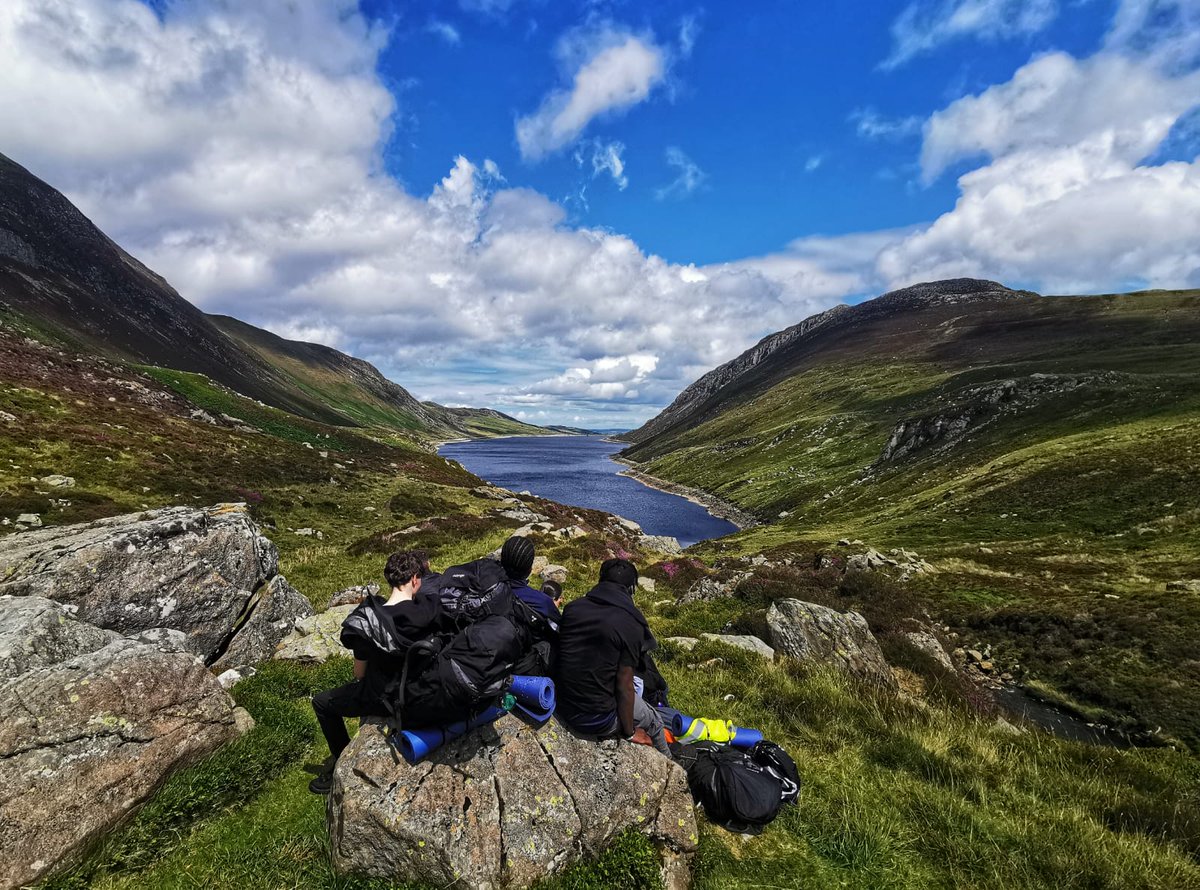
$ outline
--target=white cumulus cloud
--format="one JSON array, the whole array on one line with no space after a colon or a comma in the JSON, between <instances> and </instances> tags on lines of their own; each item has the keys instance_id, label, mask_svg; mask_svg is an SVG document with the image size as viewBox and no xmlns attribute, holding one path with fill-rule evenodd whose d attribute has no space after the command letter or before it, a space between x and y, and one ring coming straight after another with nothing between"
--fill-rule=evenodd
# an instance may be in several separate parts
<instances>
[{"instance_id":1,"label":"white cumulus cloud","mask_svg":"<svg viewBox=\"0 0 1200 890\"><path fill-rule=\"evenodd\" d=\"M573 34L559 45L560 60L570 72L570 84L554 90L545 97L536 111L516 121L516 138L523 157L534 160L574 142L593 119L601 115L619 113L646 100L667 74L667 52L650 39L607 25L599 30Z\"/></svg>"}]
</instances>

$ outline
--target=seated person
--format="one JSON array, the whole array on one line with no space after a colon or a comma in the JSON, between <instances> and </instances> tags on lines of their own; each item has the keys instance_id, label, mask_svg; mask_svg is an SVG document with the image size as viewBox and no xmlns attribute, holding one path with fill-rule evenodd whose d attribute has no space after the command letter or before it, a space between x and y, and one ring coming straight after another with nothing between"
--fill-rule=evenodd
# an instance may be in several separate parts
<instances>
[{"instance_id":1,"label":"seated person","mask_svg":"<svg viewBox=\"0 0 1200 890\"><path fill-rule=\"evenodd\" d=\"M561 584L552 580L545 580L542 585L541 592L550 598L556 608L561 612L564 598Z\"/></svg>"},{"instance_id":2,"label":"seated person","mask_svg":"<svg viewBox=\"0 0 1200 890\"><path fill-rule=\"evenodd\" d=\"M658 712L635 693L634 675L644 656L658 646L645 619L632 600L638 576L635 566L627 560L611 559L602 564L598 584L583 597L566 605L560 625L554 664L554 673L558 702L556 713L569 728L586 734L609 736L619 733L623 739L653 745L662 753L670 755Z\"/></svg>"},{"instance_id":3,"label":"seated person","mask_svg":"<svg viewBox=\"0 0 1200 890\"><path fill-rule=\"evenodd\" d=\"M331 754L325 770L310 782L310 791L327 795L331 787L333 767L342 751L350 742L344 721L346 717L389 716L383 701L384 687L402 666L372 650L354 651L354 682L314 695L312 704ZM436 596L421 592L423 571L428 573L428 563L421 551L391 554L383 573L392 593L382 608L393 620L397 633L415 642L425 638L440 619L440 606Z\"/></svg>"},{"instance_id":4,"label":"seated person","mask_svg":"<svg viewBox=\"0 0 1200 890\"><path fill-rule=\"evenodd\" d=\"M530 587L528 580L535 556L534 544L526 537L513 536L508 539L502 547L500 562L510 583L511 590L515 596L548 621L552 630L556 630L561 617L558 606L547 592Z\"/></svg>"}]
</instances>

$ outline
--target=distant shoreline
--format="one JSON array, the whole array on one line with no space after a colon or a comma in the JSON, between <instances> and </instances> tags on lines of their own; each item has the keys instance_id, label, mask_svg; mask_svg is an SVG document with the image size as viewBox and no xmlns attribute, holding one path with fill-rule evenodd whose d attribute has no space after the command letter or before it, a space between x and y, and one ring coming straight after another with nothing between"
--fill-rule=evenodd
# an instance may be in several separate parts
<instances>
[{"instance_id":1,"label":"distant shoreline","mask_svg":"<svg viewBox=\"0 0 1200 890\"><path fill-rule=\"evenodd\" d=\"M664 480L638 470L633 462L614 454L610 459L627 467L618 473L650 488L681 497L706 509L711 515L725 520L736 526L739 531L754 527L761 524L759 520L751 514L716 496L704 491Z\"/></svg>"}]
</instances>

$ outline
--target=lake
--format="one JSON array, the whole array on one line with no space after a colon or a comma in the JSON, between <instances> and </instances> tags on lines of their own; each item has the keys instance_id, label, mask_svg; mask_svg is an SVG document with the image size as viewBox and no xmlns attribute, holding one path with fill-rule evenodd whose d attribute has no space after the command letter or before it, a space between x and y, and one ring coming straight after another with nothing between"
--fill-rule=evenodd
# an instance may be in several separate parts
<instances>
[{"instance_id":1,"label":"lake","mask_svg":"<svg viewBox=\"0 0 1200 890\"><path fill-rule=\"evenodd\" d=\"M598 436L565 436L557 437L513 437L446 444L438 454L461 463L468 470L495 485L515 491L526 491L564 504L607 511L637 521L647 534L673 536L685 547L703 540L722 536L738 530L731 522L712 515L703 507L677 495L661 492L618 474L624 467L610 458L625 446Z\"/></svg>"}]
</instances>

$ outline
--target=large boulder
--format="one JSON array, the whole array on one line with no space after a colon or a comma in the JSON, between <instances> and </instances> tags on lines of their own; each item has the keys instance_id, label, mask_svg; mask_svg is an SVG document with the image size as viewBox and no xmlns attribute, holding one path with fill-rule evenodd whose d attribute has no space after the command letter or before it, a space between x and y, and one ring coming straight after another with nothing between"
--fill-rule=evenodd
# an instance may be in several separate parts
<instances>
[{"instance_id":1,"label":"large boulder","mask_svg":"<svg viewBox=\"0 0 1200 890\"><path fill-rule=\"evenodd\" d=\"M367 724L338 760L327 812L334 865L339 872L483 890L528 887L580 860L600 855L623 831L631 828L646 834L663 853L663 876L668 888L685 888L690 880L689 861L698 844L693 806L683 769L651 748L618 741L595 742L574 736L554 719L537 729L512 716L507 716L435 752L428 760L412 766L397 757L379 728Z\"/></svg>"},{"instance_id":2,"label":"large boulder","mask_svg":"<svg viewBox=\"0 0 1200 890\"><path fill-rule=\"evenodd\" d=\"M352 604L330 607L324 612L308 616L298 621L291 633L280 641L273 658L311 664L322 663L332 656L349 654L340 642L341 624L356 607Z\"/></svg>"},{"instance_id":3,"label":"large boulder","mask_svg":"<svg viewBox=\"0 0 1200 890\"><path fill-rule=\"evenodd\" d=\"M644 549L670 555L678 555L682 553L682 547L674 536L658 535L649 535L643 534L637 538L637 544Z\"/></svg>"},{"instance_id":4,"label":"large boulder","mask_svg":"<svg viewBox=\"0 0 1200 890\"><path fill-rule=\"evenodd\" d=\"M896 681L865 619L856 612L839 612L823 606L794 599L783 599L772 604L766 616L772 645L778 654L806 662L830 665L850 676L891 689L896 688Z\"/></svg>"},{"instance_id":5,"label":"large boulder","mask_svg":"<svg viewBox=\"0 0 1200 890\"><path fill-rule=\"evenodd\" d=\"M75 621L61 605L39 597L0 597L0 833L0 889L29 885L82 853L93 842L123 822L175 770L202 757L239 733L239 722L233 702L198 658L188 653L172 653Z\"/></svg>"},{"instance_id":6,"label":"large boulder","mask_svg":"<svg viewBox=\"0 0 1200 890\"><path fill-rule=\"evenodd\" d=\"M212 665L215 672L248 667L270 656L281 641L294 631L300 621L314 614L311 604L299 591L289 585L283 575L277 575L253 594L244 611L246 616L241 626L237 628L228 645Z\"/></svg>"},{"instance_id":7,"label":"large boulder","mask_svg":"<svg viewBox=\"0 0 1200 890\"><path fill-rule=\"evenodd\" d=\"M60 663L78 654L95 651L121 638L119 634L73 620L65 607L48 599L36 596L22 597L0 596L0 683L32 670Z\"/></svg>"},{"instance_id":8,"label":"large boulder","mask_svg":"<svg viewBox=\"0 0 1200 890\"><path fill-rule=\"evenodd\" d=\"M152 628L174 629L186 634L188 651L212 661L231 649L234 630L244 627L266 639L271 636L253 617L254 596L278 574L278 555L274 544L260 533L243 504L224 504L206 508L175 507L113 517L85 524L42 529L0 538L0 594L43 596L74 607L77 619L131 636ZM240 660L260 660L269 656L275 641L255 653L248 645L237 646ZM299 596L285 598L292 609L307 614L312 610ZM267 595L276 614L284 599Z\"/></svg>"}]
</instances>

